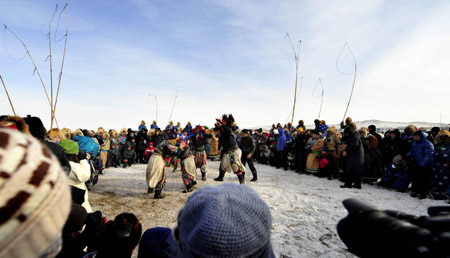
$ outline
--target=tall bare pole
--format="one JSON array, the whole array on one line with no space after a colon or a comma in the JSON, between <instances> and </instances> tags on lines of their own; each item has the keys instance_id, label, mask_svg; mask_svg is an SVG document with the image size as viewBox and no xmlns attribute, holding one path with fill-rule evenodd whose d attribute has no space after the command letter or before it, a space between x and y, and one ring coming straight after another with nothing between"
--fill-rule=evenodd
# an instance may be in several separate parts
<instances>
[{"instance_id":1,"label":"tall bare pole","mask_svg":"<svg viewBox=\"0 0 450 258\"><path fill-rule=\"evenodd\" d=\"M357 73L357 65L356 60L347 42L346 42L339 53L338 57L336 61L336 67L339 72L344 75L349 75L353 74L354 75L351 92L350 95L348 102L342 121L346 121L345 120L348 110L352 97L355 85ZM346 73L341 71L339 68L338 62L343 51L345 47L347 47L353 59L354 65L354 71L350 73Z\"/></svg>"},{"instance_id":2,"label":"tall bare pole","mask_svg":"<svg viewBox=\"0 0 450 258\"><path fill-rule=\"evenodd\" d=\"M169 123L167 124L169 124L172 118L173 112L177 98L177 96L179 92L179 90L177 90L176 94L172 108L169 120Z\"/></svg>"},{"instance_id":3,"label":"tall bare pole","mask_svg":"<svg viewBox=\"0 0 450 258\"><path fill-rule=\"evenodd\" d=\"M148 94L148 97L153 96L155 97L156 107L156 120L155 120L157 123L158 119L158 111L157 96L154 94Z\"/></svg>"},{"instance_id":4,"label":"tall bare pole","mask_svg":"<svg viewBox=\"0 0 450 258\"><path fill-rule=\"evenodd\" d=\"M313 95L315 98L321 98L321 102L319 110L319 113L317 119L320 119L321 113L323 102L324 92L324 88L322 83L321 78L319 78L316 86L313 92L313 94L315 93L317 88L318 88L319 84L321 87L321 91L320 95L317 96Z\"/></svg>"},{"instance_id":5,"label":"tall bare pole","mask_svg":"<svg viewBox=\"0 0 450 258\"><path fill-rule=\"evenodd\" d=\"M66 51L68 34L68 11L67 7L68 5L67 2L63 9L63 11L66 10L66 28L65 39L64 50L63 54L61 67L59 75L57 91L55 101L54 107L53 108L55 114L56 112L56 108L58 100L60 87L63 71L64 64L65 60ZM56 38L56 34L55 32L55 36Z\"/></svg>"},{"instance_id":6,"label":"tall bare pole","mask_svg":"<svg viewBox=\"0 0 450 258\"><path fill-rule=\"evenodd\" d=\"M0 79L2 83L8 99L11 106L12 110L14 114L14 116L17 116L15 111L11 100L5 84L1 75L0 74Z\"/></svg>"},{"instance_id":7,"label":"tall bare pole","mask_svg":"<svg viewBox=\"0 0 450 258\"><path fill-rule=\"evenodd\" d=\"M48 35L49 43L49 58L50 72L50 76L51 100L52 111L54 111L53 100L53 79L52 72L53 74L52 63L52 57L51 38L51 26L54 18L56 14L58 9L58 6L57 3L52 17L49 23L49 31ZM51 129L53 128L54 112L51 112Z\"/></svg>"},{"instance_id":8,"label":"tall bare pole","mask_svg":"<svg viewBox=\"0 0 450 258\"><path fill-rule=\"evenodd\" d=\"M289 33L285 33L288 38L295 56L296 70L295 85L294 102L292 112L291 124L293 124L293 122L295 114L295 109L297 97L297 93L298 77L298 73L299 57L299 53L301 42L300 40L299 42L297 51L295 48L290 37Z\"/></svg>"},{"instance_id":9,"label":"tall bare pole","mask_svg":"<svg viewBox=\"0 0 450 258\"><path fill-rule=\"evenodd\" d=\"M5 25L4 24L5 30L9 30L12 35L22 44L26 51L26 53L29 57L35 69L34 69L37 73L41 82L49 104L50 105L52 114L57 126L58 126L59 129L58 123L56 119L56 117L54 113L53 107L51 104L50 98L46 89L46 87L41 76L39 71L25 43L10 29Z\"/></svg>"}]
</instances>

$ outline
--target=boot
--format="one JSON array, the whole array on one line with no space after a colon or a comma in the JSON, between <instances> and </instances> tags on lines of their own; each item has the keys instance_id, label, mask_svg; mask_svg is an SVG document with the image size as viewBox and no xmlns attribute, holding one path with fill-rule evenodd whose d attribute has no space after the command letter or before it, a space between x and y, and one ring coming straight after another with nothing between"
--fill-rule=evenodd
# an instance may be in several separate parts
<instances>
[{"instance_id":1,"label":"boot","mask_svg":"<svg viewBox=\"0 0 450 258\"><path fill-rule=\"evenodd\" d=\"M255 170L253 173L252 171L253 177L250 181L253 182L257 181L257 173Z\"/></svg>"},{"instance_id":2,"label":"boot","mask_svg":"<svg viewBox=\"0 0 450 258\"><path fill-rule=\"evenodd\" d=\"M154 200L155 199L161 199L165 197L166 196L162 194L162 190L155 190Z\"/></svg>"},{"instance_id":3,"label":"boot","mask_svg":"<svg viewBox=\"0 0 450 258\"><path fill-rule=\"evenodd\" d=\"M245 184L245 180L243 174L239 175L237 175L239 180L240 185L241 184Z\"/></svg>"},{"instance_id":4,"label":"boot","mask_svg":"<svg viewBox=\"0 0 450 258\"><path fill-rule=\"evenodd\" d=\"M223 181L225 173L220 171L220 173L218 177L213 179L216 181Z\"/></svg>"},{"instance_id":5,"label":"boot","mask_svg":"<svg viewBox=\"0 0 450 258\"><path fill-rule=\"evenodd\" d=\"M206 181L206 172L201 172L202 174L202 178L201 179L202 181Z\"/></svg>"},{"instance_id":6,"label":"boot","mask_svg":"<svg viewBox=\"0 0 450 258\"><path fill-rule=\"evenodd\" d=\"M154 192L154 189L149 187L148 186L148 190L147 194L150 194Z\"/></svg>"},{"instance_id":7,"label":"boot","mask_svg":"<svg viewBox=\"0 0 450 258\"><path fill-rule=\"evenodd\" d=\"M186 189L183 191L182 192L182 193L186 193L191 192L193 191L192 187L194 186L190 184L188 185L186 185Z\"/></svg>"}]
</instances>

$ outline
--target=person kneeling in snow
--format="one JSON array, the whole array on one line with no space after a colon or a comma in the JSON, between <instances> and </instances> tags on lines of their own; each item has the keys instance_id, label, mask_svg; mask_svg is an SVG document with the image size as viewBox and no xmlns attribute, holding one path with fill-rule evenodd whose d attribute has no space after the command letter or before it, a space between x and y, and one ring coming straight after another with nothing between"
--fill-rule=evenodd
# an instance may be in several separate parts
<instances>
[{"instance_id":1,"label":"person kneeling in snow","mask_svg":"<svg viewBox=\"0 0 450 258\"><path fill-rule=\"evenodd\" d=\"M136 158L136 153L132 148L132 144L131 142L127 142L125 146L125 149L123 153L123 168L126 168L127 165L131 167L131 166Z\"/></svg>"},{"instance_id":2,"label":"person kneeling in snow","mask_svg":"<svg viewBox=\"0 0 450 258\"><path fill-rule=\"evenodd\" d=\"M378 184L378 186L383 186L396 188L395 189L400 192L404 192L407 190L411 180L409 173L409 169L410 165L408 161L403 159L401 155L397 155L393 160L391 164L387 167L385 171L386 175Z\"/></svg>"}]
</instances>

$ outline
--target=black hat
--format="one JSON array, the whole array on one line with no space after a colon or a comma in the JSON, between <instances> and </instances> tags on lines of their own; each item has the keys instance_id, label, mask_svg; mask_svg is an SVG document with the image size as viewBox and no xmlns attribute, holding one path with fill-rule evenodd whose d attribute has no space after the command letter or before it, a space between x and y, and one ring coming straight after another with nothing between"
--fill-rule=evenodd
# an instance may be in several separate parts
<instances>
[{"instance_id":1,"label":"black hat","mask_svg":"<svg viewBox=\"0 0 450 258\"><path fill-rule=\"evenodd\" d=\"M84 225L86 221L87 217L87 213L85 209L85 208L78 204L74 203L72 203L71 211L64 227L64 232L67 233L72 233L80 230Z\"/></svg>"},{"instance_id":2,"label":"black hat","mask_svg":"<svg viewBox=\"0 0 450 258\"><path fill-rule=\"evenodd\" d=\"M247 134L249 134L249 131L246 129L244 129L243 128L242 133Z\"/></svg>"},{"instance_id":3,"label":"black hat","mask_svg":"<svg viewBox=\"0 0 450 258\"><path fill-rule=\"evenodd\" d=\"M47 133L46 134L46 130L40 118L38 117L31 117L31 115L27 115L27 117L24 117L25 122L28 124L29 128L29 130L32 136L39 139L44 139Z\"/></svg>"}]
</instances>

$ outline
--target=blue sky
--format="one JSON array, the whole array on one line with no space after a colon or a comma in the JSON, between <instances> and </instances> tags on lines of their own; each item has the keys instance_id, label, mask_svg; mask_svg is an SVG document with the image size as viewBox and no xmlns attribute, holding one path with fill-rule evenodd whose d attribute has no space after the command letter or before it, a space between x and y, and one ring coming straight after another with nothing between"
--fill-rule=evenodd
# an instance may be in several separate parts
<instances>
[{"instance_id":1,"label":"blue sky","mask_svg":"<svg viewBox=\"0 0 450 258\"><path fill-rule=\"evenodd\" d=\"M298 99L295 120L304 119L308 125L318 116L320 100L313 97L313 91L320 77L325 90L321 118L330 123L338 123L342 119L350 92L353 76L340 74L336 68L336 59L343 45L348 42L357 60L358 70L354 95L348 114L355 120L376 119L392 121L420 121L439 122L440 113L444 122L449 122L450 42L450 3L446 1L389 1L377 0L363 1L171 1L122 0L84 1L69 1L69 37L65 64L56 114L60 127L95 129L100 126L107 128L136 127L142 119L150 122L155 119L155 102L150 93L158 97L158 124L164 127L168 122L175 94L179 92L172 120L184 124L188 121L210 125L223 113L233 113L241 127L252 127L280 122L285 123L293 103L295 72L294 54L284 33L289 32L293 41L301 40L299 76L303 77L303 86ZM45 34L56 3L62 8L66 2L62 1L1 0L0 21L13 30L27 45L50 91L48 44ZM0 50L0 74L4 79L18 114L40 116L49 128L50 109L40 82L28 57L19 62L9 57L5 50ZM54 85L56 85L65 40L53 43ZM25 50L7 31L5 39L10 55L21 58ZM344 49L339 64L342 70L352 72L353 66L350 54ZM0 95L0 113L12 113L3 91ZM65 18L63 14L58 31L59 38L64 32ZM57 24L58 15L53 24L53 34Z\"/></svg>"}]
</instances>

